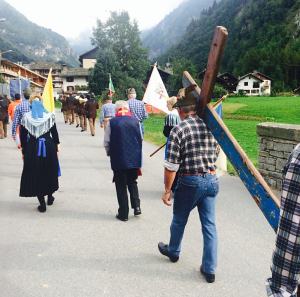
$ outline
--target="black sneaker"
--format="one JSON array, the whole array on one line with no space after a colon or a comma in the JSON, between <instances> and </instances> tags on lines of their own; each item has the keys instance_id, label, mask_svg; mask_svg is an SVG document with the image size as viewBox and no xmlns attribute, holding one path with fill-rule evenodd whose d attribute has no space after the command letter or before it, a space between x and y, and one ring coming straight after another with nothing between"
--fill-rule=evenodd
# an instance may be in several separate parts
<instances>
[{"instance_id":1,"label":"black sneaker","mask_svg":"<svg viewBox=\"0 0 300 297\"><path fill-rule=\"evenodd\" d=\"M212 283L215 282L215 274L212 274L204 272L203 268L202 267L201 265L200 270L201 274L203 275L208 283Z\"/></svg>"},{"instance_id":2,"label":"black sneaker","mask_svg":"<svg viewBox=\"0 0 300 297\"><path fill-rule=\"evenodd\" d=\"M118 213L116 216L117 219L125 222L126 221L128 221L128 218L122 218Z\"/></svg>"},{"instance_id":3,"label":"black sneaker","mask_svg":"<svg viewBox=\"0 0 300 297\"><path fill-rule=\"evenodd\" d=\"M169 251L168 250L168 245L163 243L164 242L159 242L158 245L158 249L161 254L169 258L171 262L175 263L176 262L179 260L179 256L171 255Z\"/></svg>"},{"instance_id":4,"label":"black sneaker","mask_svg":"<svg viewBox=\"0 0 300 297\"><path fill-rule=\"evenodd\" d=\"M137 216L142 214L140 207L136 207L134 210L134 215Z\"/></svg>"}]
</instances>

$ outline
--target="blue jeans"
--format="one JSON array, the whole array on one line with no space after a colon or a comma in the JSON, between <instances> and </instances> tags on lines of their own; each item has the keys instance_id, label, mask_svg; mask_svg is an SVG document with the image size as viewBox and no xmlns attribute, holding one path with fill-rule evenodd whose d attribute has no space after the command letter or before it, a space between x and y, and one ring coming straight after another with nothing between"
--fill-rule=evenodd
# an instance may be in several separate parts
<instances>
[{"instance_id":1,"label":"blue jeans","mask_svg":"<svg viewBox=\"0 0 300 297\"><path fill-rule=\"evenodd\" d=\"M219 184L216 175L206 174L203 176L185 176L179 177L177 187L174 194L173 214L173 218L170 229L171 235L168 250L173 255L179 256L181 248L181 243L183 236L186 223L187 223L190 212L197 206L202 227L203 243L202 268L207 273L214 273L217 265L217 234L215 222L215 206L216 196L219 190Z\"/></svg>"}]
</instances>

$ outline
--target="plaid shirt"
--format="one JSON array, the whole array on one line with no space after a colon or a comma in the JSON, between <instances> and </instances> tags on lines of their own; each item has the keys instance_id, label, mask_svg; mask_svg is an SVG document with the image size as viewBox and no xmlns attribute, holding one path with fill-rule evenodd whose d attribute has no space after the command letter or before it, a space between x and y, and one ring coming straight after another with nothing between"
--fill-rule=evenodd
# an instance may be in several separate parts
<instances>
[{"instance_id":1,"label":"plaid shirt","mask_svg":"<svg viewBox=\"0 0 300 297\"><path fill-rule=\"evenodd\" d=\"M300 144L298 144L289 157L289 158L283 172L284 176L281 198L280 219L275 248L273 255L271 270L273 277L267 280L267 296L274 297L292 297L296 296L297 287L300 276Z\"/></svg>"},{"instance_id":2,"label":"plaid shirt","mask_svg":"<svg viewBox=\"0 0 300 297\"><path fill-rule=\"evenodd\" d=\"M22 103L21 103L17 106L15 110L14 117L12 125L12 136L14 140L16 136L16 131L18 126L21 125L21 121L23 116L25 113L30 111L30 104L28 100L23 100Z\"/></svg>"},{"instance_id":3,"label":"plaid shirt","mask_svg":"<svg viewBox=\"0 0 300 297\"><path fill-rule=\"evenodd\" d=\"M203 173L213 171L216 169L215 162L217 159L218 149L218 145L214 137L201 118L197 116L189 116L171 130L167 147L165 162L165 167L168 168L168 164L177 164L179 174L192 174Z\"/></svg>"},{"instance_id":4,"label":"plaid shirt","mask_svg":"<svg viewBox=\"0 0 300 297\"><path fill-rule=\"evenodd\" d=\"M107 103L103 105L102 108L100 115L100 124L103 124L104 118L110 117L114 117L116 112L115 108L115 104L111 103Z\"/></svg>"},{"instance_id":5,"label":"plaid shirt","mask_svg":"<svg viewBox=\"0 0 300 297\"><path fill-rule=\"evenodd\" d=\"M142 101L135 99L129 99L128 102L129 108L131 112L135 117L136 118L141 122L145 119L148 118L148 114L146 111L143 101Z\"/></svg>"}]
</instances>

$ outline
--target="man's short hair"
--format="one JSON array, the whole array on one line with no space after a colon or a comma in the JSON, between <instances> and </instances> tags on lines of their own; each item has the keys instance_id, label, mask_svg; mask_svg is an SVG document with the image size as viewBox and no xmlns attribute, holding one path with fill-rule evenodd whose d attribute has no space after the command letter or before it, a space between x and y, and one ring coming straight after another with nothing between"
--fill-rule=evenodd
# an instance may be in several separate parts
<instances>
[{"instance_id":1,"label":"man's short hair","mask_svg":"<svg viewBox=\"0 0 300 297\"><path fill-rule=\"evenodd\" d=\"M115 108L117 112L119 109L124 108L129 109L129 106L127 101L123 100L119 100L115 102Z\"/></svg>"},{"instance_id":2,"label":"man's short hair","mask_svg":"<svg viewBox=\"0 0 300 297\"><path fill-rule=\"evenodd\" d=\"M182 106L178 107L178 109L185 113L190 113L188 112L196 111L196 105L185 105L187 106Z\"/></svg>"},{"instance_id":3,"label":"man's short hair","mask_svg":"<svg viewBox=\"0 0 300 297\"><path fill-rule=\"evenodd\" d=\"M27 101L30 97L32 92L30 88L26 88L27 89L24 89L23 93L26 100L27 98Z\"/></svg>"},{"instance_id":4,"label":"man's short hair","mask_svg":"<svg viewBox=\"0 0 300 297\"><path fill-rule=\"evenodd\" d=\"M20 94L19 93L15 93L14 98L15 100L19 100L20 98Z\"/></svg>"}]
</instances>

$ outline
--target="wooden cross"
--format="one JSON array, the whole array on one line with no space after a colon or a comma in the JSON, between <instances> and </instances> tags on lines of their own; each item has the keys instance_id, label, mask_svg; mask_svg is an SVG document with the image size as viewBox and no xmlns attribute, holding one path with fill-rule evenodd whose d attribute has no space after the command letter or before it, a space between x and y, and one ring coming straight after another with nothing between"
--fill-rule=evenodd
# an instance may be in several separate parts
<instances>
[{"instance_id":1,"label":"wooden cross","mask_svg":"<svg viewBox=\"0 0 300 297\"><path fill-rule=\"evenodd\" d=\"M197 86L194 92L198 98L198 114L204 118L206 124L210 130L234 167L240 178L252 196L254 200L262 212L273 229L276 231L278 227L280 201L274 194L261 175L255 167L234 137L230 132L220 117L218 116L213 107L207 104L210 102L221 59L224 49L228 34L226 28L222 27L217 27L215 32L210 51L206 70L201 89ZM196 84L193 78L185 71L183 74L183 86L187 87L192 84Z\"/></svg>"}]
</instances>

